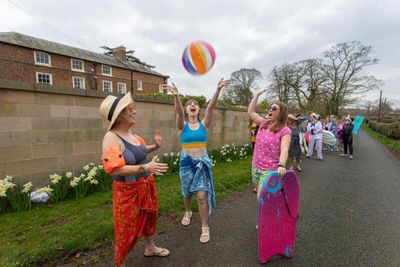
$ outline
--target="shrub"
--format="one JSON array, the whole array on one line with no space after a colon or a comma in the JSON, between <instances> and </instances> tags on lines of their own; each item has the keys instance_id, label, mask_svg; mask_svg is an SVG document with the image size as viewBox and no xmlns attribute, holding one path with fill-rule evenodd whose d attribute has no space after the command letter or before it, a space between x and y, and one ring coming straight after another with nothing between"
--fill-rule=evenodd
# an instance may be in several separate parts
<instances>
[{"instance_id":1,"label":"shrub","mask_svg":"<svg viewBox=\"0 0 400 267\"><path fill-rule=\"evenodd\" d=\"M381 122L379 123L375 121L371 121L370 123L370 127L375 130L387 136L388 137L396 139L400 139L400 123L399 121L391 123L387 123Z\"/></svg>"}]
</instances>

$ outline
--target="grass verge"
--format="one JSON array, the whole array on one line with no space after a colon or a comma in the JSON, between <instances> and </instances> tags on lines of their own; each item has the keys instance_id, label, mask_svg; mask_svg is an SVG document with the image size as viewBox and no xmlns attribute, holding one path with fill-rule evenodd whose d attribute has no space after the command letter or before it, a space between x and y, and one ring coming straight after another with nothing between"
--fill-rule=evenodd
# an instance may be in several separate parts
<instances>
[{"instance_id":1,"label":"grass verge","mask_svg":"<svg viewBox=\"0 0 400 267\"><path fill-rule=\"evenodd\" d=\"M363 130L369 135L384 145L400 160L400 140L395 140L388 137L363 124L362 127Z\"/></svg>"},{"instance_id":2,"label":"grass verge","mask_svg":"<svg viewBox=\"0 0 400 267\"><path fill-rule=\"evenodd\" d=\"M28 211L10 213L0 216L0 266L35 266L52 262L59 262L69 258L77 252L96 249L111 244L113 237L113 226L111 204L111 192L99 192L80 200L70 200L54 205L42 205ZM245 188L251 184L251 158L230 162L219 162L213 169L215 193L218 202ZM161 214L175 215L184 210L180 188L180 176L176 173L156 179L159 197L159 210Z\"/></svg>"}]
</instances>

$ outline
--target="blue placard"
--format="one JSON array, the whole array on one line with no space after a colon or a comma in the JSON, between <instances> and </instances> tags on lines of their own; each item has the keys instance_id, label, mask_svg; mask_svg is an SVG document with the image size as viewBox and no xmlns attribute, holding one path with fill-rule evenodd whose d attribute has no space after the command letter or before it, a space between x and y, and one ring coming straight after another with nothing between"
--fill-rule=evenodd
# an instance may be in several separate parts
<instances>
[{"instance_id":1,"label":"blue placard","mask_svg":"<svg viewBox=\"0 0 400 267\"><path fill-rule=\"evenodd\" d=\"M359 129L363 121L364 117L365 116L358 116L360 115L356 116L355 121L354 119L354 123L353 132L352 130L353 135L357 135Z\"/></svg>"}]
</instances>

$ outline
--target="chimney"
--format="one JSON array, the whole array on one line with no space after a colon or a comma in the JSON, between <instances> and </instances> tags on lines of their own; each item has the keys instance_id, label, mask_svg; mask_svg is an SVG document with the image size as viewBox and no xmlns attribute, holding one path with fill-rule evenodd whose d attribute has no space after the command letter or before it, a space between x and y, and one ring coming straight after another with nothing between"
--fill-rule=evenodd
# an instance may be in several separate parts
<instances>
[{"instance_id":1,"label":"chimney","mask_svg":"<svg viewBox=\"0 0 400 267\"><path fill-rule=\"evenodd\" d=\"M120 46L112 49L113 57L120 59L124 61L128 60L127 59L126 54L126 48L124 46Z\"/></svg>"}]
</instances>

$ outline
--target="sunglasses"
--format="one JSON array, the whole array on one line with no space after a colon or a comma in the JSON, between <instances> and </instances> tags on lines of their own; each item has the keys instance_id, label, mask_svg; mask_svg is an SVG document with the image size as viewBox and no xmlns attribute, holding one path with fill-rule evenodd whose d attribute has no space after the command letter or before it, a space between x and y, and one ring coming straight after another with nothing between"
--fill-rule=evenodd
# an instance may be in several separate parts
<instances>
[{"instance_id":1,"label":"sunglasses","mask_svg":"<svg viewBox=\"0 0 400 267\"><path fill-rule=\"evenodd\" d=\"M274 112L278 110L278 107L276 106L272 106L267 109L270 110L274 111Z\"/></svg>"}]
</instances>

